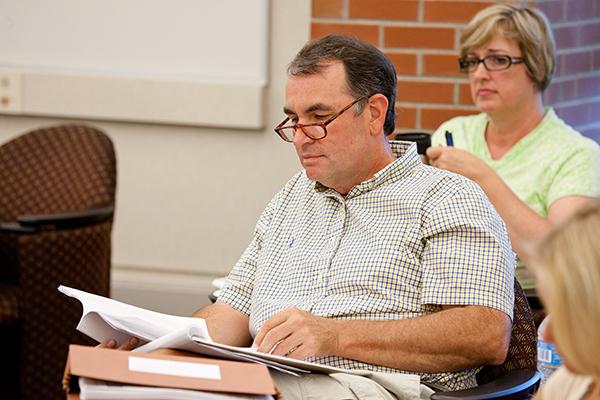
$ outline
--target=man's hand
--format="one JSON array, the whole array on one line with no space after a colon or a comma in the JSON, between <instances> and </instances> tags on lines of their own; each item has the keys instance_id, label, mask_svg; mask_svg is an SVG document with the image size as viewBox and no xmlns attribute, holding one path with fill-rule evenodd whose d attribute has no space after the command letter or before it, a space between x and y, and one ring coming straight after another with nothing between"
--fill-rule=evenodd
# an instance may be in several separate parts
<instances>
[{"instance_id":1,"label":"man's hand","mask_svg":"<svg viewBox=\"0 0 600 400\"><path fill-rule=\"evenodd\" d=\"M139 344L139 340L135 337L130 337L129 339L120 346L119 346L118 350L123 350L128 351L132 350L138 346ZM106 348L116 348L116 342L113 338L102 342L98 345L95 347Z\"/></svg>"},{"instance_id":2,"label":"man's hand","mask_svg":"<svg viewBox=\"0 0 600 400\"><path fill-rule=\"evenodd\" d=\"M258 351L300 359L311 356L323 356L336 354L336 350L339 342L338 333L335 329L336 320L315 316L308 312L293 308L282 311L265 322L254 341L254 346L258 346Z\"/></svg>"},{"instance_id":3,"label":"man's hand","mask_svg":"<svg viewBox=\"0 0 600 400\"><path fill-rule=\"evenodd\" d=\"M452 147L446 147L439 146L427 148L426 153L431 165L443 169L460 174L476 182L480 183L486 175L493 171L486 163L477 157L463 150Z\"/></svg>"}]
</instances>

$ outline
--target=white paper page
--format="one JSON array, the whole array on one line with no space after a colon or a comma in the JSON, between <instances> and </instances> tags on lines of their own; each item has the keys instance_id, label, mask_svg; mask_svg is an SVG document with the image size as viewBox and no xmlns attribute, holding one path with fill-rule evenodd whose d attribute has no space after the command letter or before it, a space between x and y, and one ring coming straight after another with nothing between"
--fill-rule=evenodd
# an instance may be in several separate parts
<instances>
[{"instance_id":1,"label":"white paper page","mask_svg":"<svg viewBox=\"0 0 600 400\"><path fill-rule=\"evenodd\" d=\"M125 330L121 329L117 329L109 324L96 312L91 312L87 314L84 313L77 327L77 329L97 341L100 342L110 339L114 339L118 345L125 343L132 335L128 333L124 333Z\"/></svg>"},{"instance_id":2,"label":"white paper page","mask_svg":"<svg viewBox=\"0 0 600 400\"><path fill-rule=\"evenodd\" d=\"M202 331L200 327L192 325L172 332L134 349L133 352L149 352L163 348L167 348L190 351L191 352L197 352L198 348L196 344L191 338Z\"/></svg>"},{"instance_id":3,"label":"white paper page","mask_svg":"<svg viewBox=\"0 0 600 400\"><path fill-rule=\"evenodd\" d=\"M260 363L282 372L297 376L301 373L310 373L310 371L293 367L282 365L245 354L240 354L217 348L199 346L196 342L192 340L195 330L193 326L186 330L182 330L176 331L138 347L131 351L136 352L150 352L162 348L169 348L189 351L198 354L219 358L240 361L246 361Z\"/></svg>"},{"instance_id":4,"label":"white paper page","mask_svg":"<svg viewBox=\"0 0 600 400\"><path fill-rule=\"evenodd\" d=\"M251 359L257 360L267 364L271 363L275 363L281 366L292 367L315 372L328 373L345 373L364 376L370 375L370 371L364 370L349 370L301 360L259 352L255 348L245 347L239 347L231 346L214 342L209 342L200 337L192 336L192 340L200 346L219 349L223 351L228 351L242 355Z\"/></svg>"},{"instance_id":5,"label":"white paper page","mask_svg":"<svg viewBox=\"0 0 600 400\"><path fill-rule=\"evenodd\" d=\"M80 394L80 400L162 400L167 399L190 400L267 400L274 398L268 395L250 395L222 393L160 387L151 387L130 385L104 381L87 378L79 378Z\"/></svg>"},{"instance_id":6,"label":"white paper page","mask_svg":"<svg viewBox=\"0 0 600 400\"><path fill-rule=\"evenodd\" d=\"M77 329L96 340L100 342L111 338L116 340L120 344L129 336L135 336L145 341L150 341L175 331L194 326L197 335L211 341L205 321L199 318L175 316L156 312L137 307L104 297L61 285L57 290L80 301L83 306L83 314Z\"/></svg>"},{"instance_id":7,"label":"white paper page","mask_svg":"<svg viewBox=\"0 0 600 400\"><path fill-rule=\"evenodd\" d=\"M205 346L201 344L194 343L196 347L194 351L196 353L209 356L239 361L244 361L258 363L281 372L296 376L300 376L300 374L311 373L309 369L304 369L289 365L287 365L277 362L268 360L248 354L241 353L219 348L217 347Z\"/></svg>"}]
</instances>

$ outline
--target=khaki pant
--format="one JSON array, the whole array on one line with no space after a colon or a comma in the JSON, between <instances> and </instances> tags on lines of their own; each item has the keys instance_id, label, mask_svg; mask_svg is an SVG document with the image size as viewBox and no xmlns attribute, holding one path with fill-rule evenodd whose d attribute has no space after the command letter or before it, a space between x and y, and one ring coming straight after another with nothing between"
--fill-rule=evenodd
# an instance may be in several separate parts
<instances>
[{"instance_id":1,"label":"khaki pant","mask_svg":"<svg viewBox=\"0 0 600 400\"><path fill-rule=\"evenodd\" d=\"M314 400L318 399L345 400L377 400L381 399L390 400L428 400L433 391L425 385L421 385L419 376L404 374L390 374L373 372L368 376L362 376L340 373L327 375L323 374L305 374L297 376L271 370L271 374L281 394L281 400Z\"/></svg>"}]
</instances>

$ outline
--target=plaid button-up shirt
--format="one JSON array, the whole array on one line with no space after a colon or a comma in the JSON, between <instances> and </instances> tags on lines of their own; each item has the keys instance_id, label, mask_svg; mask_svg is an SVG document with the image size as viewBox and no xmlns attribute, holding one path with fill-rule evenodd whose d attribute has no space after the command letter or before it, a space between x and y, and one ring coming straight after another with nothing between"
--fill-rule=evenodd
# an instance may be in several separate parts
<instances>
[{"instance_id":1,"label":"plaid button-up shirt","mask_svg":"<svg viewBox=\"0 0 600 400\"><path fill-rule=\"evenodd\" d=\"M395 320L422 316L439 311L442 305L481 305L499 310L512 317L515 260L504 224L480 188L468 179L421 163L416 147L405 142L390 142L397 159L370 179L352 188L346 197L309 179L303 171L294 176L270 202L258 221L252 241L230 274L219 299L250 317L250 331L253 337L266 320L284 309L295 307L327 318L374 320ZM457 373L419 374L424 381L441 385L453 390L474 386L477 368ZM310 358L315 362L348 369L365 369L383 372L405 372L335 356Z\"/></svg>"}]
</instances>

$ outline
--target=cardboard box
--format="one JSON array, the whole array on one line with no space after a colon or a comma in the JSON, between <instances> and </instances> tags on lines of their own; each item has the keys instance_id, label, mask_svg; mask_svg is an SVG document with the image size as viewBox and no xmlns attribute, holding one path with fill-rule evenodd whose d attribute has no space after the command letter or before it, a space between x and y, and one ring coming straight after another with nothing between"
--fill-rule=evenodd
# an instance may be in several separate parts
<instances>
[{"instance_id":1,"label":"cardboard box","mask_svg":"<svg viewBox=\"0 0 600 400\"><path fill-rule=\"evenodd\" d=\"M221 392L252 395L276 395L276 388L267 368L263 365L254 363L232 361L200 357L183 352L171 350L165 350L149 353L131 352L113 349L74 345L70 345L68 359L62 386L67 390L67 399L74 399L78 390L77 377L84 377L107 381L144 386L189 389L211 392Z\"/></svg>"}]
</instances>

